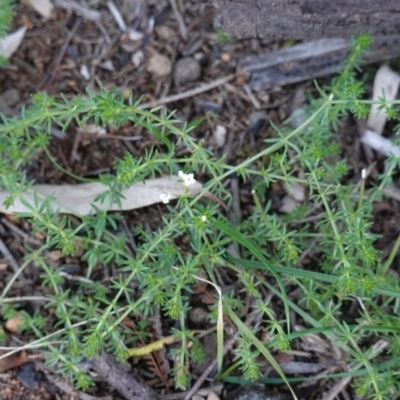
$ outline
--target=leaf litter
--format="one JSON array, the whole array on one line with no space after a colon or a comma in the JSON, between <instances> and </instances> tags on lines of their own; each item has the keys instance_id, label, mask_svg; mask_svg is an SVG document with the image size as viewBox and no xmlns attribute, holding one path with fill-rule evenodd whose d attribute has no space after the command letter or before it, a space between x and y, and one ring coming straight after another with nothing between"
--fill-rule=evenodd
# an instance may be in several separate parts
<instances>
[{"instance_id":1,"label":"leaf litter","mask_svg":"<svg viewBox=\"0 0 400 400\"><path fill-rule=\"evenodd\" d=\"M70 95L74 95L86 85L93 85L97 82L116 84L121 91L130 88L137 95L145 94L145 101L152 102L167 98L171 108L178 108L178 117L183 120L189 120L203 111L197 104L217 104L221 111L218 119L207 121L209 128L204 130L210 139L209 148L215 146L231 155L230 162L240 162L238 151L247 140L243 133L249 124L249 116L260 107L267 112L266 120L277 122L286 116L286 101L281 101L290 94L290 89L267 94L253 94L241 88L239 79L228 89L225 84L227 75L234 72L237 53L242 58L268 50L268 46L256 41L232 42L221 47L212 32L202 29L191 31L189 37L194 36L189 42L177 41L178 34L175 28L176 8L173 18L164 18L160 7L150 2L149 3L158 27L163 26L170 30L169 37L155 41L153 37L136 29L139 24L135 21L135 32L140 32L140 40L133 39L134 50L139 44L141 57L139 62L124 50L121 42L122 51L116 46L107 48L95 43L98 33L93 34L94 25L86 24L84 29L78 31L68 48L67 55L58 73L58 77L50 92L66 91ZM146 132L138 132L137 137L142 137L142 143L134 146L123 140L123 136L132 135L131 129L122 128L119 132L112 129L110 134L122 138L111 149L89 139L77 139L75 148L79 154L75 162L68 162L68 145L77 137L69 132L63 140L53 139L52 154L63 161L77 174L91 173L101 168L110 168L110 163L104 155L128 150L139 157L146 146L151 146L154 142ZM108 189L100 184L69 185L53 171L54 167L45 164L39 159L29 172L39 180L43 171L48 181L62 181L63 185L36 185L31 188L44 196L50 195L56 200L52 207L66 213L71 212L80 215L86 215L93 211L91 204L100 205L95 202L96 196ZM143 184L136 184L125 193L123 207L102 205L107 210L135 210L162 202L163 194L175 197L181 195L185 189L178 177L150 179ZM176 71L176 60L195 56L201 67L201 79L210 81L221 79L221 83L211 87L209 92L196 91L197 82L182 89L174 86L181 78L172 76ZM56 0L56 4L67 10L71 7L85 19L95 22L102 21L115 41L121 40L121 32L112 25L110 17L100 8L83 6L77 2ZM18 51L21 41L15 41L13 53L17 53L16 61L21 61L21 57L38 71L58 54L52 53L56 47L54 43L40 49L32 56L26 48ZM26 82L30 89L20 88L22 100L29 103L28 90L35 92L34 79L30 79L27 66L20 62L20 70L4 86L16 85L17 81ZM157 75L150 66L153 54L162 54L171 62L167 72ZM249 205L243 198L246 186L241 182L240 206L249 215ZM110 63L112 69L96 70L96 56L100 55L102 63ZM297 192L277 186L271 191L289 193L290 198L297 198ZM79 65L87 65L89 71L94 71L94 75L79 76ZM267 126L256 139L260 146L270 133ZM16 202L15 209L4 210L0 212L13 212L24 211L23 205ZM189 188L195 196L201 192L201 184L196 181L196 186ZM122 12L127 24L131 26L130 17L134 12ZM230 128L221 135L215 133L221 126ZM187 97L179 97L182 90L190 91L195 88ZM321 341L327 344L324 355L330 352L330 345L320 336ZM308 353L302 356L311 358L314 350L304 348ZM192 133L202 138L204 131L198 130ZM145 209L142 214L147 218L153 212ZM193 18L193 26L204 23ZM64 14L56 10L56 15L62 20ZM280 198L277 207L283 206L284 197ZM200 15L195 8L189 15ZM195 94L195 102L186 101ZM300 202L304 200L305 193L301 193ZM377 125L371 123L371 131ZM117 4L121 9L127 5ZM200 38L200 46L195 42ZM8 194L3 192L3 200ZM213 298L212 294L208 293L208 298ZM182 19L179 28L182 32ZM131 216L126 215L127 222ZM86 76L90 82L85 82ZM293 357L291 362L296 363Z\"/></svg>"},{"instance_id":2,"label":"leaf litter","mask_svg":"<svg viewBox=\"0 0 400 400\"><path fill-rule=\"evenodd\" d=\"M186 192L190 195L196 195L201 192L202 186L199 182L195 181L189 187L185 187L182 182L180 177L176 176L172 176L146 180L144 183L138 182L130 187L122 191L122 197L118 203L100 202L96 200L100 195L108 190L106 186L100 183L85 183L78 185L65 184L63 185L53 185L41 184L33 185L30 190L23 194L24 200L30 204L35 204L35 198L37 198L37 207L40 207L48 196L52 199L51 203L54 211L58 211L65 214L73 214L81 216L92 214L96 212L94 206L103 211L123 211L137 209L162 202L166 195L170 199L175 199L182 195ZM2 190L0 193L0 212L8 214L28 212L29 208L20 199L16 199L12 205L8 208L4 206L4 202L9 196L9 192Z\"/></svg>"}]
</instances>

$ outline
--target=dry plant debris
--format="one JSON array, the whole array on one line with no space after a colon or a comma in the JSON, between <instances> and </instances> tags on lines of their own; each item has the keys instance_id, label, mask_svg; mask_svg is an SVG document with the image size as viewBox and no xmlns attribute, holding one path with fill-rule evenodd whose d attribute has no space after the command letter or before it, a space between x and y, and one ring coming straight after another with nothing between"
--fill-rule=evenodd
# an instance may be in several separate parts
<instances>
[{"instance_id":1,"label":"dry plant debris","mask_svg":"<svg viewBox=\"0 0 400 400\"><path fill-rule=\"evenodd\" d=\"M49 1L28 0L29 6L17 5L12 33L0 42L0 54L11 58L9 64L0 73L0 111L6 115L14 115L31 103L30 94L42 90L57 96L62 91L68 98L85 93L86 86L96 91L101 86L109 88L115 86L123 97L131 90L135 99L144 96L143 109L161 105L170 110L177 109L176 117L187 122L203 116L206 121L192 132L193 136L204 141L204 146L216 153L226 153L228 163L239 163L265 145L264 140L275 135L267 121L278 124L285 120L297 106L293 99L302 87L280 86L316 77L300 63L299 67L303 74L289 75L292 59L286 58L273 68L281 69L282 80L256 81L254 62L268 52L274 57L287 55L291 51L279 49L279 45L256 39L226 42L202 17L199 4L187 2L183 7L176 1L98 2L81 3L72 1L56 0L54 9ZM117 128L111 125L101 129L89 124L85 127L72 126L66 133L54 125L51 152L64 169L75 175L89 177L112 171L114 160L127 152L138 158L154 145L162 150L151 131L129 125ZM192 196L201 193L201 183L185 188L180 177L151 179L128 190L121 205L106 210L132 210L123 214L127 228L140 223L149 231L158 229L165 204L187 189ZM134 392L124 392L139 374L148 382L134 386L149 392L148 398L157 398L149 387L174 391L170 377L172 363L164 348L144 359L132 361L134 372L128 377L108 355L93 361L95 369L108 380L109 386L99 383L92 393L92 398L110 395L115 388L127 398ZM55 167L43 154L38 154L27 170L28 175L42 183L32 188L42 194L51 193L57 198L62 211L85 215L91 213L91 203L105 188L98 184L77 184L74 179ZM50 375L46 367L41 366L45 372L37 381L38 389L30 393L20 382L25 382L18 369L24 363L36 363L25 356L27 349L17 336L20 315L4 319L4 325L10 335L6 347L18 349L20 357L2 365L2 372L7 372L7 388L4 392L5 399L20 398L45 399L76 395L72 387L62 383L49 387ZM310 335L298 343L298 349L276 357L281 367L289 374L340 371L344 363L341 352L320 335ZM46 238L39 232L31 232L28 222L8 214L0 225L2 289L10 282L10 270L18 271L27 252L24 242L41 246ZM38 272L32 267L28 267L9 295L23 298L22 308L45 311L46 294L40 290ZM269 193L272 210L290 214L309 199L303 185L289 186L277 182ZM398 148L381 135L386 121L385 115L372 110L361 141L387 156L400 153ZM62 269L67 282L96 283L85 277L85 263L80 259L82 252L78 245L75 254L65 257L53 252L48 253L48 263ZM377 205L373 216L376 230L389 239L395 230L399 216L398 204L384 200ZM240 220L251 215L253 206L249 183L232 176L226 181L232 189L236 218ZM210 359L193 387L199 392L169 393L176 398L223 398L222 388L206 393L199 388L215 371L216 361ZM386 94L395 98L400 80L397 74L384 65L376 76L388 79L388 85L375 82L374 99L381 96L382 86ZM209 286L199 284L193 288L192 302L202 311L215 304L216 291ZM349 382L341 381L324 395L324 388L313 383L300 388L305 393L327 399L338 395L339 389L349 398ZM354 156L358 152L346 142L345 131L341 136L344 152L355 171L365 168ZM159 315L151 326L150 343L156 343L165 333L165 319ZM110 282L115 272L114 266L102 266L95 278L102 282ZM221 271L220 279L228 290L237 284L226 271ZM237 332L232 332L232 324L227 325L232 339L226 343L226 355L234 348ZM198 322L193 319L194 327L205 331L211 326L205 318ZM27 211L17 201L10 209L0 211L6 213ZM127 252L135 249L135 237L128 235ZM304 252L304 258L315 259L318 255L310 248ZM265 374L272 371L271 365L260 359ZM136 329L135 323L127 318L122 322L132 330ZM267 327L260 327L265 343L269 340ZM187 155L187 149L183 145L177 149L180 156ZM117 379L122 377L130 383L121 388ZM297 291L289 295L296 301L300 297ZM195 177L204 182L207 178L200 173ZM79 398L91 398L89 394L81 392ZM338 52L349 46L340 42ZM318 212L306 218L318 220ZM384 250L389 244L382 242L378 244ZM26 343L32 339L21 335ZM2 192L1 203L8 193ZM180 245L185 250L185 237ZM253 73L250 79L244 71ZM210 332L204 340L211 340ZM378 144L370 144L373 138ZM259 93L252 90L265 89Z\"/></svg>"}]
</instances>

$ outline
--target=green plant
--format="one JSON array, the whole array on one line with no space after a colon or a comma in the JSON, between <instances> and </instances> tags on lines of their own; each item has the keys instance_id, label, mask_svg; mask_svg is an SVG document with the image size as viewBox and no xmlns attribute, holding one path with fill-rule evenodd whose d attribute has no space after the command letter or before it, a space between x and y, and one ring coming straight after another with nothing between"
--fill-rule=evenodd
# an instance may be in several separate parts
<instances>
[{"instance_id":1,"label":"green plant","mask_svg":"<svg viewBox=\"0 0 400 400\"><path fill-rule=\"evenodd\" d=\"M2 3L0 10L0 38L4 37L5 34L9 28L12 18L12 7L14 3L12 0L3 0Z\"/></svg>"},{"instance_id":2,"label":"green plant","mask_svg":"<svg viewBox=\"0 0 400 400\"><path fill-rule=\"evenodd\" d=\"M11 0L3 0L0 9L0 40L2 39L8 30L10 26L12 19L12 13L13 9L12 9L14 2ZM5 64L6 60L1 56L0 57L0 66L4 64Z\"/></svg>"},{"instance_id":3,"label":"green plant","mask_svg":"<svg viewBox=\"0 0 400 400\"><path fill-rule=\"evenodd\" d=\"M221 317L221 309L236 324L241 334L236 352L236 363L226 371L219 351L219 371L225 379L238 382L234 368L241 368L246 379L257 379L261 374L255 357L261 353L279 370L272 353L286 350L299 338L311 333L320 333L339 347L352 367L346 376L358 376L355 386L360 395L378 400L393 399L400 383L397 373L390 372L399 368L400 337L398 312L400 294L398 282L391 277L389 261L385 263L373 246L377 236L371 233L372 199L380 198L389 177L382 177L368 192L363 178L360 187L342 182L348 166L339 158L332 163L332 156L340 151L333 134L340 125L342 117L351 113L364 117L371 102L360 99L363 89L355 77L359 59L368 46L368 37L362 36L356 41L343 73L327 88L319 90L319 97L310 103L310 117L295 130L275 127L276 137L266 140L265 149L235 166L227 165L222 158L217 158L189 134L197 124L183 124L159 109L145 111L131 98L126 102L114 92L105 90L69 99L63 96L58 100L45 94L34 94L32 104L17 118L4 118L0 128L0 187L10 193L7 204L12 204L17 198L24 202L24 193L35 190L26 175L26 166L39 156L51 156L48 150L52 125L57 125L67 130L73 120L79 127L90 121L105 126L111 122L116 127L129 123L150 130L158 141L140 160L128 155L115 161L115 172L98 178L109 188L100 199L118 201L122 188L161 174L177 174L180 170L208 176L204 188L230 205L231 199L222 182L234 172L244 181L251 181L254 188L254 208L252 216L240 224L233 224L219 212L219 205L199 196L182 195L174 205L167 206L158 230L150 232L138 225L134 232L138 244L133 254L127 247L127 235L118 229L121 216L104 212L85 217L60 215L52 198L25 204L30 210L19 217L27 218L36 232L46 232L46 244L38 249L31 249L19 271L3 290L0 302L11 306L18 300L7 296L14 282L28 265L41 270L41 283L46 292L47 315L24 313L25 329L38 338L33 344L46 349L48 363L76 382L77 387L88 387L90 378L77 367L79 360L107 350L124 360L134 336L122 323L127 316L141 326L140 335L147 337L145 319L160 309L165 318L180 320L180 329L174 332L182 345L174 351L175 365L174 376L177 387L186 387L190 380L186 362L199 355L188 350L187 342L197 340L196 335L186 327L186 317L190 304L189 293L204 271L215 292L215 304L209 312L212 317ZM275 181L290 186L298 184L306 186L310 196L306 205L286 217L271 212L271 204L265 201L265 192ZM82 259L86 264L86 278L71 284L59 268L52 267L47 258L47 250L58 247L65 255L75 253L77 246L83 252ZM271 340L266 344L241 320L249 313L259 313ZM237 275L238 282L231 293L219 294L217 270L224 268ZM308 270L294 264L310 245L317 249L321 263ZM107 285L96 280L98 267L112 263L118 273ZM341 319L342 308L357 299L359 316L350 324ZM316 224L298 222L316 208L321 215ZM295 313L305 327L296 332L290 323L289 312ZM302 293L297 305L286 293L296 288ZM229 256L226 249L232 242L241 253L241 257ZM395 118L395 102L389 104L383 98L380 103ZM219 346L222 350L222 319L218 319ZM392 157L389 170L392 175L400 163ZM378 338L384 339L384 345L377 348ZM177 158L177 149L187 155ZM281 382L287 380L281 372Z\"/></svg>"}]
</instances>

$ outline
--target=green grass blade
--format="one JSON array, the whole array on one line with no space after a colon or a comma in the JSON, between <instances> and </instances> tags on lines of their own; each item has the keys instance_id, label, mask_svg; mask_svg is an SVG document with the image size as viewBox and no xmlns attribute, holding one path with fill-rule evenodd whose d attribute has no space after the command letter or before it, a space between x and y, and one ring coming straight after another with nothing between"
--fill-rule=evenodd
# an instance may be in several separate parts
<instances>
[{"instance_id":1,"label":"green grass blade","mask_svg":"<svg viewBox=\"0 0 400 400\"><path fill-rule=\"evenodd\" d=\"M297 400L297 398L288 381L284 373L281 368L272 355L268 350L257 338L253 333L240 319L232 310L226 303L225 305L225 309L228 315L236 325L242 334L251 340L254 345L264 356L275 370L276 370L293 395L293 398Z\"/></svg>"},{"instance_id":2,"label":"green grass blade","mask_svg":"<svg viewBox=\"0 0 400 400\"><path fill-rule=\"evenodd\" d=\"M286 291L284 285L282 281L277 273L276 269L265 257L262 253L252 242L239 232L233 228L229 225L219 219L215 219L214 223L216 227L234 239L234 241L240 244L245 247L255 255L264 265L266 270L270 271L275 278L279 286L282 296L282 300L284 304L285 314L287 322L287 333L290 333L290 320L288 300L286 295Z\"/></svg>"},{"instance_id":3,"label":"green grass blade","mask_svg":"<svg viewBox=\"0 0 400 400\"><path fill-rule=\"evenodd\" d=\"M311 271L309 271L299 268L285 267L279 266L274 266L275 272L285 275L300 278L313 279L317 281L325 282L334 284L338 278L327 274ZM235 265L240 265L252 268L263 270L269 270L269 267L262 262L248 260L237 258L232 256L226 255L225 259ZM400 290L393 288L381 286L378 286L372 290L376 295L380 295L397 298L400 298Z\"/></svg>"}]
</instances>

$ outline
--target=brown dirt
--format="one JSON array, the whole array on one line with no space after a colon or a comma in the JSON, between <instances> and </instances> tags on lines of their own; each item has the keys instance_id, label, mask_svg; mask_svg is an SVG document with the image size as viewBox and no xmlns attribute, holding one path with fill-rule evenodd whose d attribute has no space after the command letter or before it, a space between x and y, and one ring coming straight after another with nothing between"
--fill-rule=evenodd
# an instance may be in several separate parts
<instances>
[{"instance_id":1,"label":"brown dirt","mask_svg":"<svg viewBox=\"0 0 400 400\"><path fill-rule=\"evenodd\" d=\"M95 91L102 85L107 88L116 87L122 94L131 89L134 97L144 96L144 103L182 92L223 77L235 72L237 63L245 57L278 48L282 43L264 43L256 39L222 43L206 18L201 15L198 2L185 2L182 14L187 31L187 39L183 39L177 22L166 1L147 1L148 11L135 16L134 2L115 1L128 25L140 31L150 18L155 20L154 32L144 34L143 40L136 51L142 51L143 58L137 67L131 62L132 54L121 49L121 31L106 6L105 0L96 3L101 15L102 29L94 22L79 17L69 10L56 9L51 19L44 22L41 17L26 6L18 5L15 10L14 29L23 25L28 26L28 31L20 47L5 69L0 70L0 95L10 90L18 91L18 101L8 105L8 109L0 109L4 113L18 112L31 102L30 95L38 91L45 91L57 97L61 91L68 97L85 93L85 86ZM166 106L169 111L177 109L177 118L187 121L206 115L209 109L218 114L218 118L209 118L192 133L197 137L205 139L206 146L217 153L226 152L230 163L237 163L264 147L263 140L272 134L272 130L267 123L256 135L250 128L249 116L256 111L265 111L266 120L279 124L288 117L304 91L312 87L310 82L285 88L279 88L269 93L253 93L261 109L255 109L254 102L244 88L245 80L240 77L231 82L182 101L172 102ZM139 157L156 142L150 133L128 125L119 129L107 127L108 138L80 132L76 126L71 126L62 138L54 137L51 144L51 153L66 170L82 176L92 176L111 171L116 158L127 152ZM40 352L38 357L23 353L0 364L0 399L48 400L77 398L67 384L56 384L41 365L42 359ZM164 77L157 77L147 71L150 58L156 53L164 54L171 62L172 68L180 58L191 56L199 60L202 75L194 81L181 86L174 83L173 71ZM26 252L24 240L43 240L40 236L32 237L28 223L8 217L0 225L0 235L17 261L21 263ZM383 233L384 237L378 244L381 250L389 249L398 230L399 205L396 201L385 200L376 204L374 228L376 232ZM39 182L54 183L74 182L71 178L62 173L42 154L29 166L28 175ZM161 205L124 214L126 223L143 223L151 229L156 229L163 211ZM350 121L348 130L343 130L341 138L342 149L354 171L360 170L359 143L348 138L355 135L354 124ZM16 282L10 295L17 296L38 294L44 295L42 288L36 286L38 271L27 269L27 282ZM104 382L98 382L97 386L86 392L95 398L106 396L113 399L122 398ZM81 273L79 255L59 259L54 253L54 265L68 265L74 275ZM250 214L251 197L248 185L241 185L240 207L244 217ZM218 149L212 134L217 124L227 127L227 140L223 147ZM30 342L31 338L22 334L16 335L8 331L7 346L15 346ZM194 297L197 304L207 304L209 294L199 285ZM150 385L156 383L157 388L172 390L171 382L163 382L164 386L147 372L147 380ZM0 279L0 289L6 285L12 271L3 260L8 272ZM84 64L87 68L91 77L86 81L80 72ZM279 200L281 188L277 185L270 198ZM133 366L145 370L148 363L143 359ZM111 60L114 70L108 71L103 64ZM307 398L322 389L311 388ZM127 141L123 137L138 136L139 140ZM72 29L76 30L68 42L68 37ZM19 231L11 230L10 225L16 225ZM100 273L99 279L108 278Z\"/></svg>"}]
</instances>

